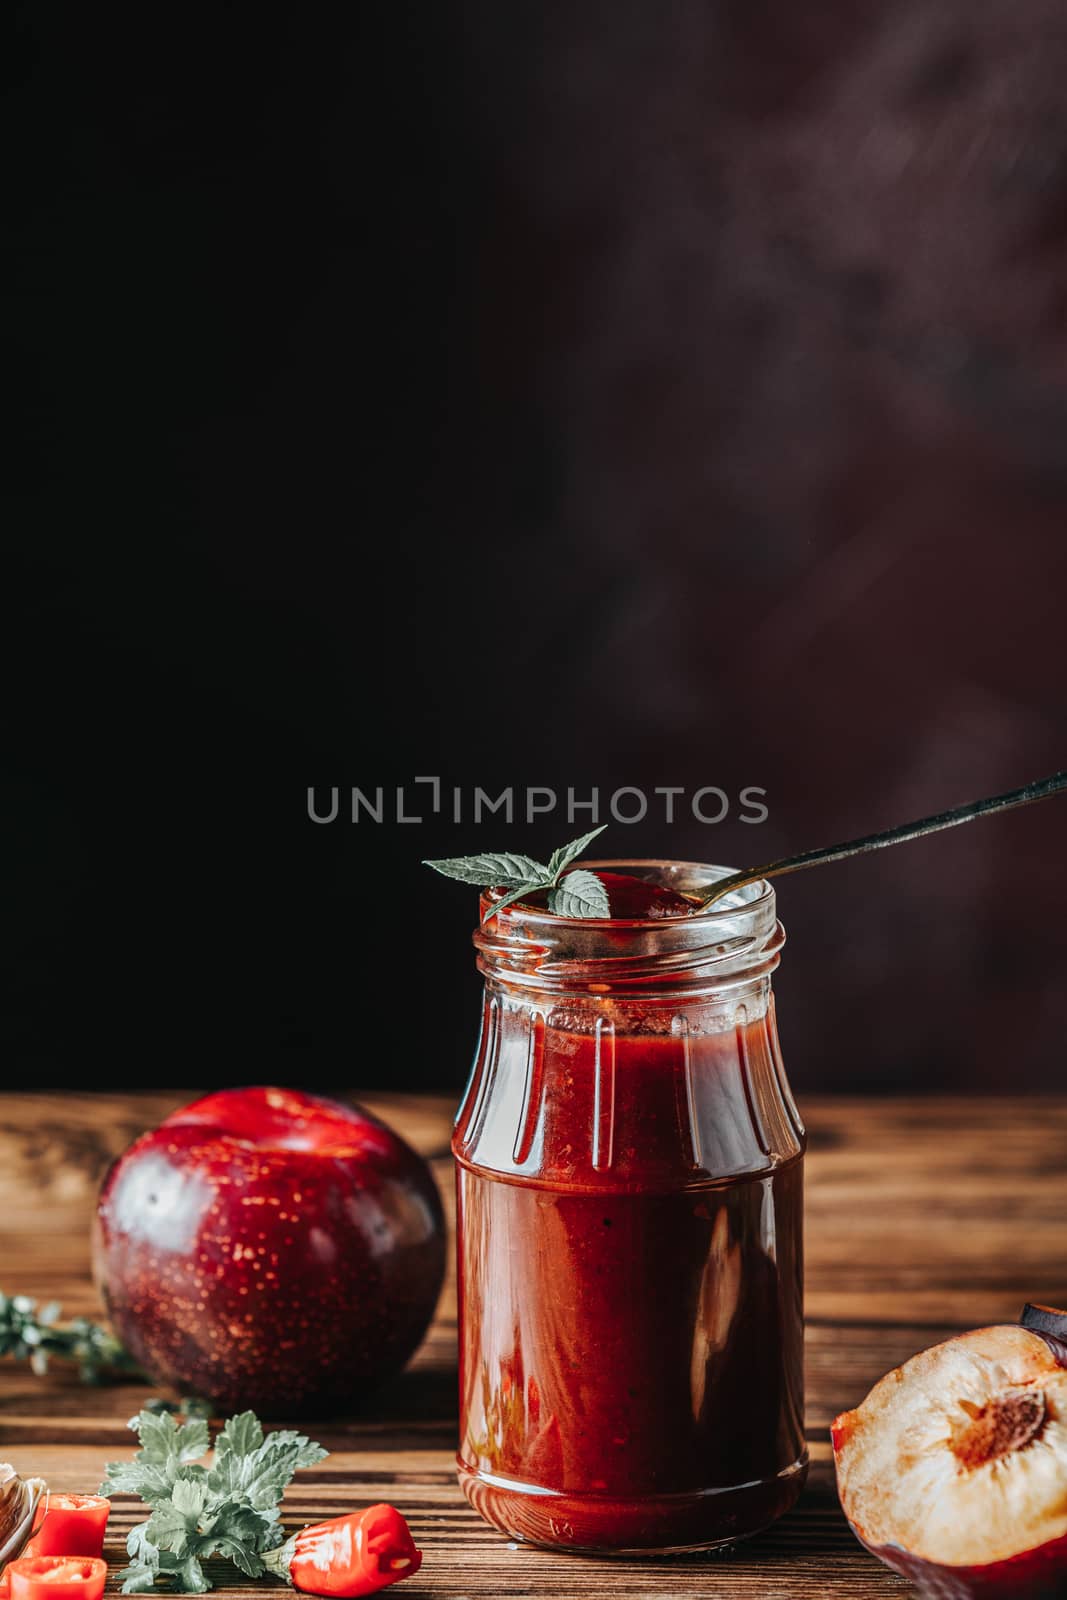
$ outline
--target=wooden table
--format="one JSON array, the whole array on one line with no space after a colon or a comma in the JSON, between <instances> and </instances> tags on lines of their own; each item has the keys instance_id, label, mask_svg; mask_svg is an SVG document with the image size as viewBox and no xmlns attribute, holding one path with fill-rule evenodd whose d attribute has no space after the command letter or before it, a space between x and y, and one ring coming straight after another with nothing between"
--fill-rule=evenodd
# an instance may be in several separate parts
<instances>
[{"instance_id":1,"label":"wooden table","mask_svg":"<svg viewBox=\"0 0 1067 1600\"><path fill-rule=\"evenodd\" d=\"M452 1465L455 1431L455 1292L450 1278L433 1328L415 1361L370 1417L313 1429L332 1454L323 1467L299 1474L286 1507L291 1521L301 1524L382 1498L406 1512L426 1556L419 1578L395 1591L410 1600L426 1595L461 1597L667 1597L721 1594L728 1597L877 1596L908 1588L861 1549L847 1530L835 1497L827 1429L835 1412L859 1401L879 1375L920 1348L967 1327L1016 1317L1024 1299L1066 1302L1067 1100L821 1099L805 1106L810 1134L807 1218L807 1432L814 1464L800 1507L771 1530L727 1555L630 1563L552 1555L508 1543L475 1518L457 1490ZM96 1187L108 1159L190 1094L133 1096L16 1095L0 1097L0 1289L62 1301L65 1314L100 1314L89 1277L88 1234ZM136 1444L123 1425L151 1391L131 1384L86 1389L68 1372L35 1378L23 1364L0 1363L0 1457L64 1490L94 1490L106 1461ZM452 1194L448 1141L451 1106L441 1099L372 1094L362 1098L430 1157L447 1202ZM135 1502L117 1499L110 1523L108 1558L121 1563L125 1534L142 1513Z\"/></svg>"}]
</instances>

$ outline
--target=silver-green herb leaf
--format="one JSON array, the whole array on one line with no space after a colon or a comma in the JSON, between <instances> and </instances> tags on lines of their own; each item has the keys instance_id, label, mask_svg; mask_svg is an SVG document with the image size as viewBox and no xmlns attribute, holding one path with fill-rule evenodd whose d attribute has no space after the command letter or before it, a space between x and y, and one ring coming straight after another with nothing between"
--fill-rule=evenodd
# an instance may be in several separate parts
<instances>
[{"instance_id":1,"label":"silver-green herb leaf","mask_svg":"<svg viewBox=\"0 0 1067 1600\"><path fill-rule=\"evenodd\" d=\"M549 897L549 909L556 915L575 918L608 918L610 914L609 896L601 879L592 870L576 869L566 874L551 891Z\"/></svg>"},{"instance_id":2,"label":"silver-green herb leaf","mask_svg":"<svg viewBox=\"0 0 1067 1600\"><path fill-rule=\"evenodd\" d=\"M525 888L534 881L541 882L548 874L548 869L542 864L525 855L508 852L477 854L469 857L426 860L422 863L444 875L479 887Z\"/></svg>"},{"instance_id":3,"label":"silver-green herb leaf","mask_svg":"<svg viewBox=\"0 0 1067 1600\"><path fill-rule=\"evenodd\" d=\"M143 1376L132 1358L108 1329L82 1316L59 1325L61 1307L52 1301L42 1307L30 1296L0 1294L0 1354L28 1360L32 1371L39 1376L46 1374L51 1357L77 1361L82 1381L97 1384L105 1374L111 1372Z\"/></svg>"},{"instance_id":4,"label":"silver-green herb leaf","mask_svg":"<svg viewBox=\"0 0 1067 1600\"><path fill-rule=\"evenodd\" d=\"M554 851L549 862L548 871L553 882L558 881L559 876L584 852L591 842L604 831L607 825L601 825L568 844Z\"/></svg>"},{"instance_id":5,"label":"silver-green herb leaf","mask_svg":"<svg viewBox=\"0 0 1067 1600\"><path fill-rule=\"evenodd\" d=\"M604 831L604 824L553 852L547 866L525 855L510 852L484 853L467 857L426 860L422 863L447 876L486 889L503 889L509 891L486 910L482 919L484 924L506 907L530 894L543 890L549 891L549 908L554 914L573 917L608 917L610 913L607 893L601 881L590 870L566 874L567 893L561 893L563 875L589 844ZM576 885L572 882L578 876L584 882Z\"/></svg>"}]
</instances>

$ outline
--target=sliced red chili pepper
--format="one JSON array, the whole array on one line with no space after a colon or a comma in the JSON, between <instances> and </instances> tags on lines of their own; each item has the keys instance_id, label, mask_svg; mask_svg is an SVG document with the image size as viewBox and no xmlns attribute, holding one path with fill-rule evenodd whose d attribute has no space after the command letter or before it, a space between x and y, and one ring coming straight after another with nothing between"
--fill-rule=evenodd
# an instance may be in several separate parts
<instances>
[{"instance_id":1,"label":"sliced red chili pepper","mask_svg":"<svg viewBox=\"0 0 1067 1600\"><path fill-rule=\"evenodd\" d=\"M8 1564L4 1574L10 1579L10 1600L101 1600L107 1573L107 1565L102 1558L58 1556L21 1557Z\"/></svg>"},{"instance_id":2,"label":"sliced red chili pepper","mask_svg":"<svg viewBox=\"0 0 1067 1600\"><path fill-rule=\"evenodd\" d=\"M37 1556L101 1556L110 1507L110 1500L100 1495L52 1494L43 1497L38 1507L32 1536L22 1553L23 1558Z\"/></svg>"},{"instance_id":3,"label":"sliced red chili pepper","mask_svg":"<svg viewBox=\"0 0 1067 1600\"><path fill-rule=\"evenodd\" d=\"M269 1568L304 1593L347 1600L371 1594L418 1572L423 1556L416 1547L405 1519L392 1507L383 1503L303 1529L278 1550L264 1557Z\"/></svg>"}]
</instances>

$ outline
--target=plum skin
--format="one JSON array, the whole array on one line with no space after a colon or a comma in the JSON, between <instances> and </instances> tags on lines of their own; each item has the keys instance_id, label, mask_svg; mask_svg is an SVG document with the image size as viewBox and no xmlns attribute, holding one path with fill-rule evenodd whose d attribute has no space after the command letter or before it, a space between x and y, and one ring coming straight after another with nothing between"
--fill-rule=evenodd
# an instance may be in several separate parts
<instances>
[{"instance_id":1,"label":"plum skin","mask_svg":"<svg viewBox=\"0 0 1067 1600\"><path fill-rule=\"evenodd\" d=\"M876 1546L868 1541L854 1524L849 1521L849 1527L859 1541L869 1552L910 1582L925 1600L1067 1600L1067 1536L987 1566L949 1566L932 1562L896 1546Z\"/></svg>"},{"instance_id":2,"label":"plum skin","mask_svg":"<svg viewBox=\"0 0 1067 1600\"><path fill-rule=\"evenodd\" d=\"M257 1088L221 1091L182 1109L136 1141L111 1167L102 1185L94 1241L94 1271L115 1331L135 1359L156 1379L234 1410L250 1408L264 1415L333 1411L365 1401L373 1382L399 1372L419 1345L435 1309L445 1265L445 1230L440 1197L426 1163L391 1129L363 1109L293 1091Z\"/></svg>"}]
</instances>

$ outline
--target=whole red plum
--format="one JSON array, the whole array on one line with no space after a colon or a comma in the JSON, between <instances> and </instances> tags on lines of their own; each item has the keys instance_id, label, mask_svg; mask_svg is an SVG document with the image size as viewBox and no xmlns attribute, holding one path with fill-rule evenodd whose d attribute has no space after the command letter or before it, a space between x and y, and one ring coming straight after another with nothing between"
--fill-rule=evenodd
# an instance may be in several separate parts
<instances>
[{"instance_id":1,"label":"whole red plum","mask_svg":"<svg viewBox=\"0 0 1067 1600\"><path fill-rule=\"evenodd\" d=\"M368 1382L399 1371L419 1344L434 1311L444 1271L445 1237L440 1197L426 1163L383 1122L360 1108L296 1091L258 1087L216 1092L183 1108L134 1143L112 1166L101 1189L94 1251L95 1269L115 1331L137 1360L155 1377L233 1411L249 1407L267 1415L340 1409L366 1398Z\"/></svg>"}]
</instances>

